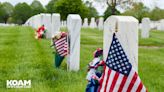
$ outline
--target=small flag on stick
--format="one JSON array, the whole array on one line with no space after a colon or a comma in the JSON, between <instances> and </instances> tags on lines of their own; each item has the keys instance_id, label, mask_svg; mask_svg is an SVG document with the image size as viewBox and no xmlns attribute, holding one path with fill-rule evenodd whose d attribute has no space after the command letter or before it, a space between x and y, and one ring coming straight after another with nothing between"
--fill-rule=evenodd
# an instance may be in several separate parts
<instances>
[{"instance_id":1,"label":"small flag on stick","mask_svg":"<svg viewBox=\"0 0 164 92\"><path fill-rule=\"evenodd\" d=\"M65 36L55 41L55 46L57 51L60 56L66 56L68 51L68 45L67 40L67 36Z\"/></svg>"}]
</instances>

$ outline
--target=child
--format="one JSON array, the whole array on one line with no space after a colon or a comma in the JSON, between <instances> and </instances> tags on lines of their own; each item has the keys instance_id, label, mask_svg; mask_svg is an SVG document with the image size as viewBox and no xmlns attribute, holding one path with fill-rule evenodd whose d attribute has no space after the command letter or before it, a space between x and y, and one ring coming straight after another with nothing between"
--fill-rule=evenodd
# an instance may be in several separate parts
<instances>
[{"instance_id":1,"label":"child","mask_svg":"<svg viewBox=\"0 0 164 92\"><path fill-rule=\"evenodd\" d=\"M35 37L36 39L40 39L45 37L45 31L46 33L45 26L43 24L41 27L40 26L36 32L36 36Z\"/></svg>"},{"instance_id":2,"label":"child","mask_svg":"<svg viewBox=\"0 0 164 92\"><path fill-rule=\"evenodd\" d=\"M90 62L88 66L89 66L89 67L86 79L88 80L88 84L86 90L86 92L97 92L99 85L99 80L103 72L103 67L105 63L103 61L103 50L100 48L98 48L94 53L94 59Z\"/></svg>"}]
</instances>

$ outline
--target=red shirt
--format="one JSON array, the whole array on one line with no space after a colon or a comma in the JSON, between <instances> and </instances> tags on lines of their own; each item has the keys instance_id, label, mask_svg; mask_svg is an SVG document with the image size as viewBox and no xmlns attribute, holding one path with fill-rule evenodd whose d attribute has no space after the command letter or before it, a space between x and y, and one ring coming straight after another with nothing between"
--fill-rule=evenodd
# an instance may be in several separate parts
<instances>
[{"instance_id":1,"label":"red shirt","mask_svg":"<svg viewBox=\"0 0 164 92\"><path fill-rule=\"evenodd\" d=\"M37 32L40 32L45 30L45 27L44 26L40 26L42 27L38 28Z\"/></svg>"}]
</instances>

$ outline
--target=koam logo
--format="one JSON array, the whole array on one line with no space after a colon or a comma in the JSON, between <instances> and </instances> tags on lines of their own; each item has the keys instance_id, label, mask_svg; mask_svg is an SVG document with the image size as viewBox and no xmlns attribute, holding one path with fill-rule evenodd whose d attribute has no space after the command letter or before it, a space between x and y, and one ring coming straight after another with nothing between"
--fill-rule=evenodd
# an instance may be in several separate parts
<instances>
[{"instance_id":1,"label":"koam logo","mask_svg":"<svg viewBox=\"0 0 164 92\"><path fill-rule=\"evenodd\" d=\"M6 87L9 88L31 88L31 80L7 80L6 83Z\"/></svg>"}]
</instances>

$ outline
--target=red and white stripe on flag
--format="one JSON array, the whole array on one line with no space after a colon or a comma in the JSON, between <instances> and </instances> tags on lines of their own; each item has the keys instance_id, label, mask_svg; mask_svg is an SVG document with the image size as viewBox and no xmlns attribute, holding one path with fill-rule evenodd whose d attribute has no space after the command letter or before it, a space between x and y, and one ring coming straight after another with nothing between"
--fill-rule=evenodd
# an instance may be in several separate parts
<instances>
[{"instance_id":1,"label":"red and white stripe on flag","mask_svg":"<svg viewBox=\"0 0 164 92\"><path fill-rule=\"evenodd\" d=\"M65 36L55 41L55 46L57 51L60 56L66 56L68 52L68 45L67 40L67 36Z\"/></svg>"},{"instance_id":2,"label":"red and white stripe on flag","mask_svg":"<svg viewBox=\"0 0 164 92\"><path fill-rule=\"evenodd\" d=\"M128 76L122 74L111 69L107 66L105 66L105 71L100 80L100 87L98 91L99 92L147 92L147 90L143 84L142 83L138 75L135 71L136 70L132 69L131 70Z\"/></svg>"}]
</instances>

